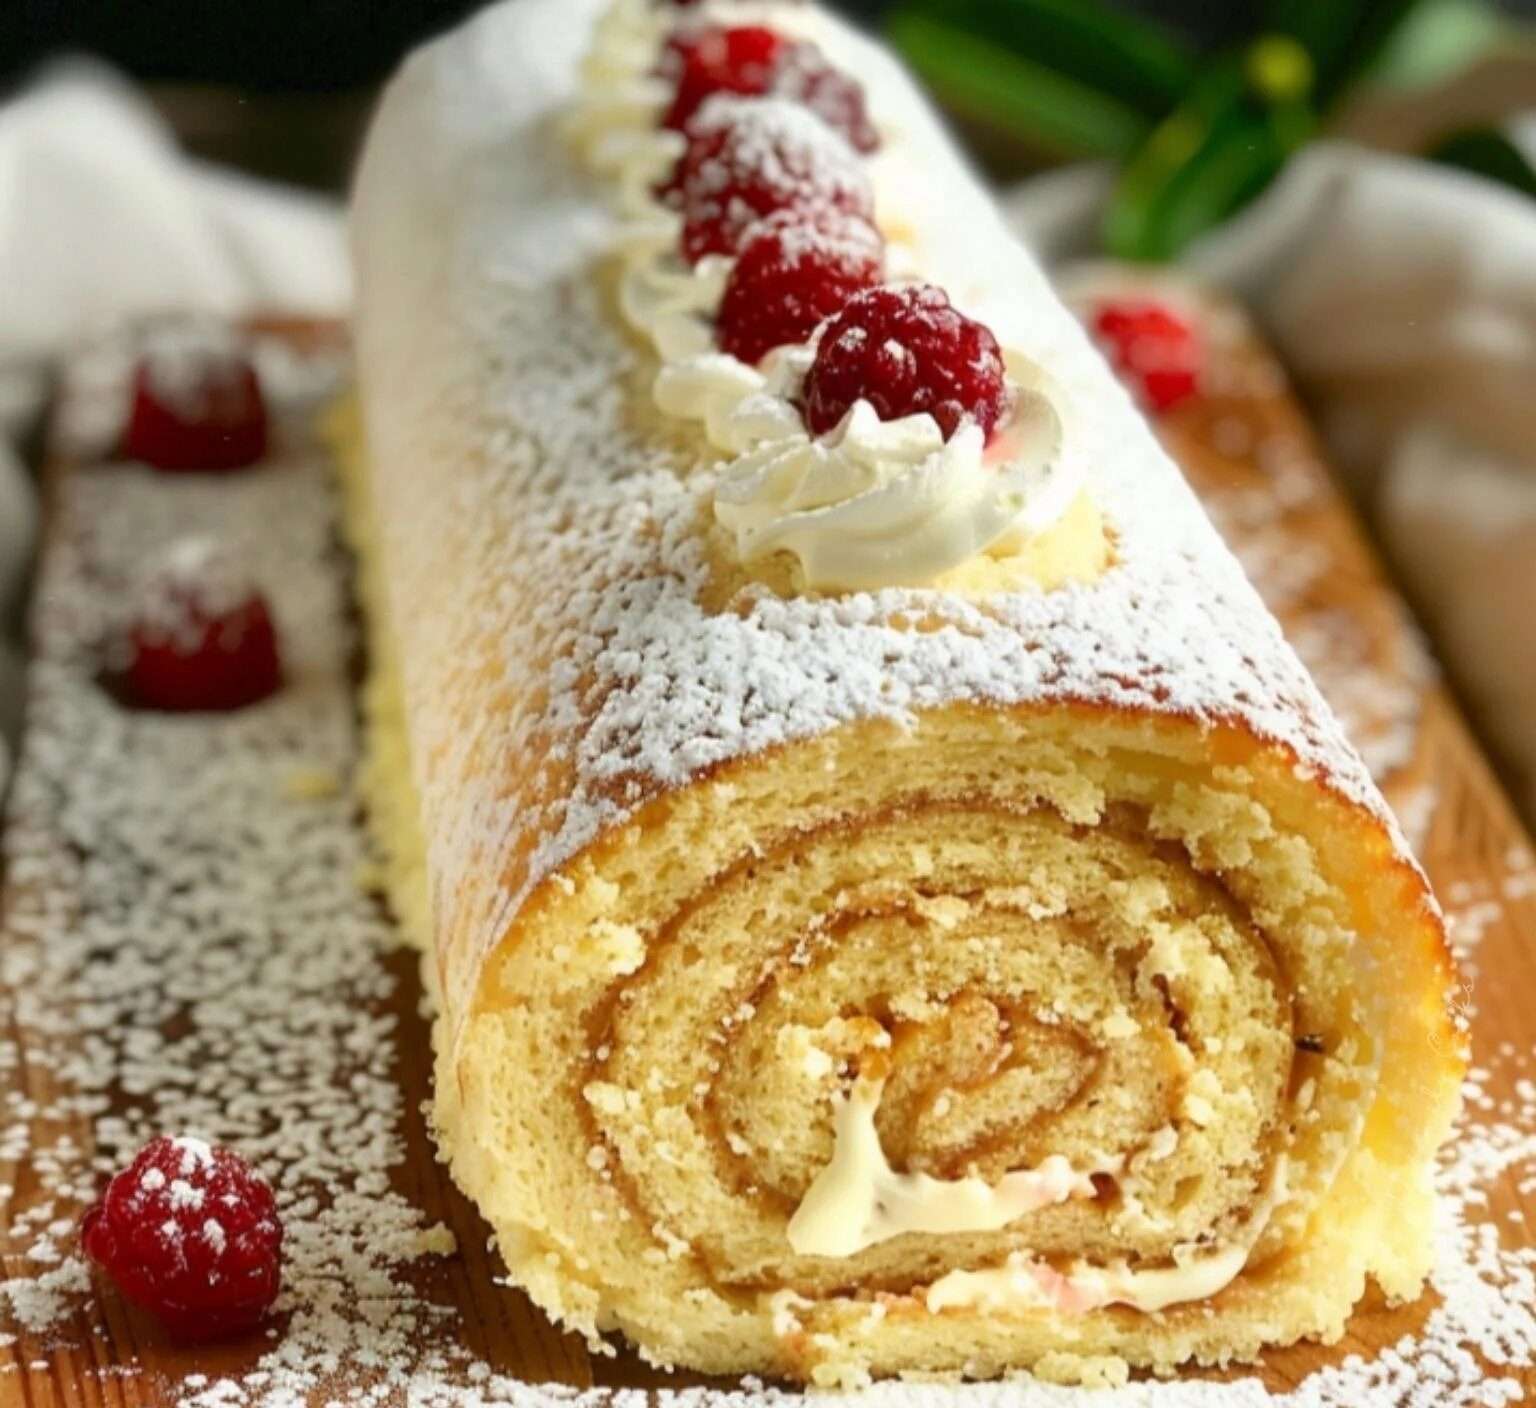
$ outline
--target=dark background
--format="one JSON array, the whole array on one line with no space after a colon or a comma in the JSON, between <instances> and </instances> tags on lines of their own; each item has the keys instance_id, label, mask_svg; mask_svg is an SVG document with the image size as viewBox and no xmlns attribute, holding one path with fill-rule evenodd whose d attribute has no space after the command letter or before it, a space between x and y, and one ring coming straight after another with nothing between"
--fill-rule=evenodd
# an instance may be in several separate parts
<instances>
[{"instance_id":1,"label":"dark background","mask_svg":"<svg viewBox=\"0 0 1536 1408\"><path fill-rule=\"evenodd\" d=\"M479 7L483 0L0 0L0 100L43 64L61 54L94 54L136 78L189 152L270 178L331 191L344 188L380 82L408 48ZM1456 122L1474 125L1532 105L1531 66L1473 74L1449 109L1428 116L1415 104L1387 104L1363 119L1342 123L1345 135L1401 150L1421 150L1426 138ZM1110 0L1122 8L1149 16L1209 49L1255 33L1276 0ZM962 123L962 133L977 159L999 180L1010 180L1061 157ZM875 24L891 0L829 0L864 23ZM1536 16L1536 0L1501 0L1507 10Z\"/></svg>"},{"instance_id":2,"label":"dark background","mask_svg":"<svg viewBox=\"0 0 1536 1408\"><path fill-rule=\"evenodd\" d=\"M266 90L332 91L374 82L387 72L407 46L479 7L480 0L0 0L0 66L11 78L60 48L97 52L144 79L230 83ZM1215 41L1252 27L1264 7L1259 0L1125 0L1125 7L1164 18L1188 33ZM884 0L842 0L838 7L867 21L877 20Z\"/></svg>"},{"instance_id":3,"label":"dark background","mask_svg":"<svg viewBox=\"0 0 1536 1408\"><path fill-rule=\"evenodd\" d=\"M145 79L233 84L264 91L332 92L373 83L386 73L407 46L478 7L478 0L0 0L0 82L12 80L58 49L92 50ZM1195 38L1215 44L1233 35L1252 31L1268 6L1263 0L1118 0L1123 7L1158 17ZM884 0L842 0L840 7L869 21L877 18ZM1508 8L1536 15L1536 0L1504 0Z\"/></svg>"}]
</instances>

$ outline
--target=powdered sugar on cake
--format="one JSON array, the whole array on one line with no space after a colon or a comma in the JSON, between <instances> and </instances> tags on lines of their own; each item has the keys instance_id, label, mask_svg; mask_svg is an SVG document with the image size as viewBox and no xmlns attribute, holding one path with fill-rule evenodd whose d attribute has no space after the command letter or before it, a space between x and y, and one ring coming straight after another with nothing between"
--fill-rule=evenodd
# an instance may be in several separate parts
<instances>
[{"instance_id":1,"label":"powdered sugar on cake","mask_svg":"<svg viewBox=\"0 0 1536 1408\"><path fill-rule=\"evenodd\" d=\"M717 478L702 441L663 438L635 423L634 389L651 364L627 339L597 277L613 230L606 191L548 138L569 108L596 5L499 7L414 59L391 89L363 166L354 243L366 291L358 336L375 488L396 528L383 545L417 756L435 760L418 774L436 882L446 894L482 886L485 855L524 855L477 938L488 948L537 882L647 800L712 767L869 717L911 726L924 710L964 700L1000 705L1080 701L1236 724L1282 748L1339 794L1376 815L1408 854L1360 759L1172 464L1032 261L1011 239L889 57L818 15L794 11L833 61L864 78L876 114L895 113L902 133L891 154L923 174L925 199L908 202L909 240L929 276L1060 382L1075 405L1092 408L1078 427L1092 494L1114 531L1119 561L1095 584L978 600L905 589L786 601L763 591L716 612L700 604L710 576L703 529ZM519 706L467 736L439 661L450 656L506 678ZM539 807L508 802L479 760L488 745L571 772ZM432 612L431 553L416 550L437 537L484 567L477 599ZM547 699L526 692L532 662L558 661ZM422 164L419 144L429 136L444 160ZM475 964L453 962L455 981L471 982Z\"/></svg>"}]
</instances>

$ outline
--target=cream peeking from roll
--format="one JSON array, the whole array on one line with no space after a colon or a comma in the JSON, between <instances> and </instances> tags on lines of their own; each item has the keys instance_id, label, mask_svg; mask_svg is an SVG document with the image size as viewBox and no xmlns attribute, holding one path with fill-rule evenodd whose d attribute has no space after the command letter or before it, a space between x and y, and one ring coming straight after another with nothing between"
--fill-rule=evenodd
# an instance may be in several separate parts
<instances>
[{"instance_id":1,"label":"cream peeking from roll","mask_svg":"<svg viewBox=\"0 0 1536 1408\"><path fill-rule=\"evenodd\" d=\"M354 217L363 439L350 484L373 650L371 803L395 862L395 897L424 948L439 1004L437 1126L456 1178L484 1211L514 1278L557 1319L592 1336L617 1329L655 1361L837 1384L908 1371L992 1375L1017 1366L1076 1380L1252 1357L1266 1345L1339 1333L1369 1274L1394 1298L1416 1295L1429 1264L1430 1162L1454 1112L1462 1062L1439 912L1359 760L1151 434L887 56L807 5L502 4L412 58L386 94L361 170Z\"/></svg>"}]
</instances>

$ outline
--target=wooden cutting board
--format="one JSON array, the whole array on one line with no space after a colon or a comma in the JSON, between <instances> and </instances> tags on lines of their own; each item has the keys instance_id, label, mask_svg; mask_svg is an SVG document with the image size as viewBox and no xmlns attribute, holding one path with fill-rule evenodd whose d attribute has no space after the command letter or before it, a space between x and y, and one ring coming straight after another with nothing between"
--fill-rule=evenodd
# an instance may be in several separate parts
<instances>
[{"instance_id":1,"label":"wooden cutting board","mask_svg":"<svg viewBox=\"0 0 1536 1408\"><path fill-rule=\"evenodd\" d=\"M1209 394L1174 411L1164 422L1166 441L1355 737L1409 831L1468 951L1464 997L1473 1021L1476 1065L1487 1071L1473 1119L1501 1118L1529 1132L1536 1127L1527 1075L1536 1074L1536 865L1531 846L1346 503L1332 485L1304 420L1284 391L1280 370L1228 308L1208 309L1218 354ZM399 1277L444 1310L433 1319L433 1342L462 1366L478 1360L492 1374L572 1386L678 1387L701 1380L651 1371L623 1348L613 1357L591 1357L578 1341L554 1330L521 1294L498 1283L499 1263L487 1247L487 1228L438 1165L420 1108L430 1089L430 1043L413 956L396 951L383 960L393 984L378 1013L393 1020L394 1069L403 1092L402 1157L389 1175L393 1191L454 1232L458 1253L403 1266ZM111 1295L77 1290L67 1314L33 1330L16 1319L14 1295L0 1297L0 1405L149 1408L181 1402L202 1384L251 1372L265 1344L187 1352L170 1346L151 1323ZM7 1219L1 1291L32 1282L44 1268L26 1256L37 1228L24 1220L46 1181L18 1149L58 1140L59 1129L39 1125L61 1088L57 1069L68 1034L31 1031L18 1015L20 992L0 990L0 1093L10 1131L0 1131L0 1176ZM1435 1299L1394 1311L1369 1298L1339 1346L1303 1346L1272 1354L1256 1369L1243 1371L1278 1392L1354 1353L1371 1359L1421 1326ZM1517 1167L1487 1183L1488 1211L1506 1243L1529 1243L1536 1204ZM318 1405L380 1380L379 1370L352 1358L307 1397ZM1536 1391L1536 1372L1526 1363L1505 1372ZM92 1125L81 1117L71 1133L89 1149ZM405 1402L405 1388L381 1387L383 1402ZM9 953L28 941L12 931L3 936ZM24 880L14 876L8 898L13 905Z\"/></svg>"}]
</instances>

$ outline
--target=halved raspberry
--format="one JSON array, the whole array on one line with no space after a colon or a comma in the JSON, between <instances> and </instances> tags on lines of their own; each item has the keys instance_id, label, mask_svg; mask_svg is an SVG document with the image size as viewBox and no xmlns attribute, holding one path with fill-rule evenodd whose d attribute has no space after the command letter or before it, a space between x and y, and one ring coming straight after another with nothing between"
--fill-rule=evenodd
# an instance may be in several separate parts
<instances>
[{"instance_id":1,"label":"halved raspberry","mask_svg":"<svg viewBox=\"0 0 1536 1408\"><path fill-rule=\"evenodd\" d=\"M1008 407L1003 358L996 339L986 326L955 311L945 291L932 286L884 286L856 293L821 333L817 354L803 385L803 411L813 435L832 430L859 399L868 401L882 421L919 413L931 414L947 441L966 418L976 422L988 438Z\"/></svg>"},{"instance_id":2,"label":"halved raspberry","mask_svg":"<svg viewBox=\"0 0 1536 1408\"><path fill-rule=\"evenodd\" d=\"M879 149L880 138L868 115L863 86L854 78L831 64L816 45L806 42L790 46L782 56L770 90L773 95L794 100L808 107L833 129L841 134L857 152L868 154Z\"/></svg>"},{"instance_id":3,"label":"halved raspberry","mask_svg":"<svg viewBox=\"0 0 1536 1408\"><path fill-rule=\"evenodd\" d=\"M726 284L717 316L716 340L721 349L752 365L777 346L805 341L823 320L837 312L853 294L879 282L883 260L883 239L866 219L832 210L812 211L786 210L769 217L749 229Z\"/></svg>"},{"instance_id":4,"label":"halved raspberry","mask_svg":"<svg viewBox=\"0 0 1536 1408\"><path fill-rule=\"evenodd\" d=\"M170 712L233 711L272 695L281 685L281 665L275 629L264 597L212 542L201 538L179 542L147 578L128 634L128 654L124 685L128 698L139 707Z\"/></svg>"},{"instance_id":5,"label":"halved raspberry","mask_svg":"<svg viewBox=\"0 0 1536 1408\"><path fill-rule=\"evenodd\" d=\"M222 330L189 324L162 329L147 339L134 375L132 408L121 448L124 456L167 471L219 471L246 467L265 457L268 441L268 415L256 371L235 340Z\"/></svg>"},{"instance_id":6,"label":"halved raspberry","mask_svg":"<svg viewBox=\"0 0 1536 1408\"><path fill-rule=\"evenodd\" d=\"M873 193L867 176L849 145L806 109L781 99L753 100L714 98L703 108L690 130L689 143L671 183L684 223L681 242L683 256L692 264L708 253L734 254L751 224L780 210L836 211L873 219Z\"/></svg>"},{"instance_id":7,"label":"halved raspberry","mask_svg":"<svg viewBox=\"0 0 1536 1408\"><path fill-rule=\"evenodd\" d=\"M710 26L677 32L667 40L658 69L661 76L675 83L674 99L661 120L664 127L682 132L705 101L716 94L755 96L769 92L790 41L777 32L762 26Z\"/></svg>"},{"instance_id":8,"label":"halved raspberry","mask_svg":"<svg viewBox=\"0 0 1536 1408\"><path fill-rule=\"evenodd\" d=\"M159 1137L146 1146L126 1169L113 1177L99 1202L85 1215L80 1233L83 1250L111 1276L125 1298L156 1315L175 1339L192 1344L229 1338L254 1330L271 1308L280 1288L283 1231L270 1186L237 1154L190 1137Z\"/></svg>"},{"instance_id":9,"label":"halved raspberry","mask_svg":"<svg viewBox=\"0 0 1536 1408\"><path fill-rule=\"evenodd\" d=\"M1166 305L1151 299L1106 301L1095 309L1091 326L1096 339L1124 383L1153 412L1161 415L1199 392L1204 355L1198 332L1190 323Z\"/></svg>"}]
</instances>

